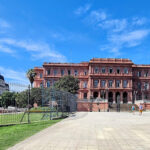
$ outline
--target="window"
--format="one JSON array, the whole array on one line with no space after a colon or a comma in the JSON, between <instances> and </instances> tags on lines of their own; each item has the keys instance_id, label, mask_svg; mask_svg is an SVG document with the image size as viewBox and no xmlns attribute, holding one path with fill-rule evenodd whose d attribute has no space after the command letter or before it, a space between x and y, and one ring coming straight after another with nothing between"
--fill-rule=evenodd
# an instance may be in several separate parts
<instances>
[{"instance_id":1,"label":"window","mask_svg":"<svg viewBox=\"0 0 150 150\"><path fill-rule=\"evenodd\" d=\"M75 77L76 76L78 76L78 71L76 69L74 72Z\"/></svg>"},{"instance_id":2,"label":"window","mask_svg":"<svg viewBox=\"0 0 150 150\"><path fill-rule=\"evenodd\" d=\"M148 83L144 83L144 87L146 91L147 90L149 89L149 84Z\"/></svg>"},{"instance_id":3,"label":"window","mask_svg":"<svg viewBox=\"0 0 150 150\"><path fill-rule=\"evenodd\" d=\"M50 75L50 70L51 69L47 70L47 75Z\"/></svg>"},{"instance_id":4,"label":"window","mask_svg":"<svg viewBox=\"0 0 150 150\"><path fill-rule=\"evenodd\" d=\"M137 84L139 90L141 90L141 84L142 83L138 82L138 86Z\"/></svg>"},{"instance_id":5,"label":"window","mask_svg":"<svg viewBox=\"0 0 150 150\"><path fill-rule=\"evenodd\" d=\"M128 74L128 68L124 68L124 74Z\"/></svg>"},{"instance_id":6,"label":"window","mask_svg":"<svg viewBox=\"0 0 150 150\"><path fill-rule=\"evenodd\" d=\"M57 75L57 70L54 70L54 76Z\"/></svg>"},{"instance_id":7,"label":"window","mask_svg":"<svg viewBox=\"0 0 150 150\"><path fill-rule=\"evenodd\" d=\"M113 69L111 68L109 68L109 73L112 74L113 73Z\"/></svg>"},{"instance_id":8,"label":"window","mask_svg":"<svg viewBox=\"0 0 150 150\"><path fill-rule=\"evenodd\" d=\"M113 87L112 86L113 81L111 79L109 82L109 87Z\"/></svg>"},{"instance_id":9,"label":"window","mask_svg":"<svg viewBox=\"0 0 150 150\"><path fill-rule=\"evenodd\" d=\"M120 81L118 79L116 82L116 87L120 87Z\"/></svg>"},{"instance_id":10,"label":"window","mask_svg":"<svg viewBox=\"0 0 150 150\"><path fill-rule=\"evenodd\" d=\"M43 76L41 72L40 74L40 78L44 77Z\"/></svg>"},{"instance_id":11,"label":"window","mask_svg":"<svg viewBox=\"0 0 150 150\"><path fill-rule=\"evenodd\" d=\"M144 73L144 77L148 77L148 71Z\"/></svg>"},{"instance_id":12,"label":"window","mask_svg":"<svg viewBox=\"0 0 150 150\"><path fill-rule=\"evenodd\" d=\"M87 99L87 93L84 93L84 99Z\"/></svg>"},{"instance_id":13,"label":"window","mask_svg":"<svg viewBox=\"0 0 150 150\"><path fill-rule=\"evenodd\" d=\"M64 76L64 70L61 70L61 76Z\"/></svg>"},{"instance_id":14,"label":"window","mask_svg":"<svg viewBox=\"0 0 150 150\"><path fill-rule=\"evenodd\" d=\"M137 76L140 77L141 77L141 71L138 71Z\"/></svg>"},{"instance_id":15,"label":"window","mask_svg":"<svg viewBox=\"0 0 150 150\"><path fill-rule=\"evenodd\" d=\"M86 76L87 75L87 71L84 71L84 75Z\"/></svg>"},{"instance_id":16,"label":"window","mask_svg":"<svg viewBox=\"0 0 150 150\"><path fill-rule=\"evenodd\" d=\"M120 74L120 70L121 69L117 68L117 74Z\"/></svg>"},{"instance_id":17,"label":"window","mask_svg":"<svg viewBox=\"0 0 150 150\"><path fill-rule=\"evenodd\" d=\"M87 82L84 82L83 84L83 88L87 88Z\"/></svg>"},{"instance_id":18,"label":"window","mask_svg":"<svg viewBox=\"0 0 150 150\"><path fill-rule=\"evenodd\" d=\"M43 83L41 81L40 86L41 87L43 87Z\"/></svg>"},{"instance_id":19,"label":"window","mask_svg":"<svg viewBox=\"0 0 150 150\"><path fill-rule=\"evenodd\" d=\"M101 86L104 87L105 87L105 80L102 80L101 82Z\"/></svg>"},{"instance_id":20,"label":"window","mask_svg":"<svg viewBox=\"0 0 150 150\"><path fill-rule=\"evenodd\" d=\"M102 68L102 73L105 73L105 68Z\"/></svg>"},{"instance_id":21,"label":"window","mask_svg":"<svg viewBox=\"0 0 150 150\"><path fill-rule=\"evenodd\" d=\"M98 80L94 80L94 87L98 87Z\"/></svg>"},{"instance_id":22,"label":"window","mask_svg":"<svg viewBox=\"0 0 150 150\"><path fill-rule=\"evenodd\" d=\"M98 73L98 67L96 67L94 71L96 73Z\"/></svg>"},{"instance_id":23,"label":"window","mask_svg":"<svg viewBox=\"0 0 150 150\"><path fill-rule=\"evenodd\" d=\"M126 88L128 83L127 80L124 80L123 83L123 87Z\"/></svg>"},{"instance_id":24,"label":"window","mask_svg":"<svg viewBox=\"0 0 150 150\"><path fill-rule=\"evenodd\" d=\"M68 75L71 75L71 70L68 70Z\"/></svg>"},{"instance_id":25,"label":"window","mask_svg":"<svg viewBox=\"0 0 150 150\"><path fill-rule=\"evenodd\" d=\"M47 81L47 87L50 87L50 81Z\"/></svg>"}]
</instances>

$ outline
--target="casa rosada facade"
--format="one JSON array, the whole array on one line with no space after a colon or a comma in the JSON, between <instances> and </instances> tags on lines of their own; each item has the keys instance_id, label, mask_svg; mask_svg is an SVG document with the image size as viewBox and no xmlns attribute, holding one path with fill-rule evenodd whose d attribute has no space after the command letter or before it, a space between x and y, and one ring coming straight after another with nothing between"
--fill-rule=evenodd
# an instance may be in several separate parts
<instances>
[{"instance_id":1,"label":"casa rosada facade","mask_svg":"<svg viewBox=\"0 0 150 150\"><path fill-rule=\"evenodd\" d=\"M92 58L89 62L73 63L44 63L42 67L35 67L34 69L37 74L35 78L34 87L40 87L43 83L44 87L49 87L53 85L57 80L63 76L67 75L71 75L79 79L79 86L80 88L78 92L78 99L83 100L87 100L93 98L95 99L100 98L106 99L110 102L116 103L118 95L121 102L124 103L132 102L137 100L141 100L145 99L150 100L150 91L149 87L150 81L150 65L138 65L134 64L131 60L127 59L96 58Z\"/></svg>"}]
</instances>

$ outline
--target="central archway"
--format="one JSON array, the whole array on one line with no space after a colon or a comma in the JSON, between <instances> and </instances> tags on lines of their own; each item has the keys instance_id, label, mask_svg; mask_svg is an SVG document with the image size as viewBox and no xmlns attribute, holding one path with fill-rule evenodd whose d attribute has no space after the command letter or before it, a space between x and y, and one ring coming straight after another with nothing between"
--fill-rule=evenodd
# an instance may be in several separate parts
<instances>
[{"instance_id":1,"label":"central archway","mask_svg":"<svg viewBox=\"0 0 150 150\"><path fill-rule=\"evenodd\" d=\"M127 103L128 101L127 96L128 98L128 96L127 92L124 92L123 95L123 103Z\"/></svg>"},{"instance_id":2,"label":"central archway","mask_svg":"<svg viewBox=\"0 0 150 150\"><path fill-rule=\"evenodd\" d=\"M108 101L109 103L113 103L113 94L114 93L110 92L108 94Z\"/></svg>"},{"instance_id":3,"label":"central archway","mask_svg":"<svg viewBox=\"0 0 150 150\"><path fill-rule=\"evenodd\" d=\"M120 103L120 93L118 92L117 91L115 99L116 103L118 103L116 102Z\"/></svg>"}]
</instances>

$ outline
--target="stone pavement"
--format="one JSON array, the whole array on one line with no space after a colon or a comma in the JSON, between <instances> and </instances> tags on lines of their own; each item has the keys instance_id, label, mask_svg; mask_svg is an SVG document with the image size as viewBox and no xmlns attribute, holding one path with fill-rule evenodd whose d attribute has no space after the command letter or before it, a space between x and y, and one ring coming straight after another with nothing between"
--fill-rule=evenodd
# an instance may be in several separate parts
<instances>
[{"instance_id":1,"label":"stone pavement","mask_svg":"<svg viewBox=\"0 0 150 150\"><path fill-rule=\"evenodd\" d=\"M10 150L150 150L150 112L144 112L143 116L139 116L137 112L134 116L132 113L124 112L119 113L113 112L79 112L75 115L60 122L55 125L48 128L40 132L20 143L9 149Z\"/></svg>"}]
</instances>

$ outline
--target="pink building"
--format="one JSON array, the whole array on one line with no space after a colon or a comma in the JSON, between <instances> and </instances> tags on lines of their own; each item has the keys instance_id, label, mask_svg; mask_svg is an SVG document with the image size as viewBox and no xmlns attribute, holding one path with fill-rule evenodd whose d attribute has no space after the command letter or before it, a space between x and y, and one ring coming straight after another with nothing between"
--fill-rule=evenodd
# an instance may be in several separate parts
<instances>
[{"instance_id":1,"label":"pink building","mask_svg":"<svg viewBox=\"0 0 150 150\"><path fill-rule=\"evenodd\" d=\"M138 65L134 64L131 60L127 59L113 59L93 58L89 62L73 63L44 63L42 67L35 67L34 69L37 74L34 83L34 87L39 87L43 83L45 87L49 87L53 85L60 77L67 75L71 75L78 78L80 82L79 85L80 88L78 92L78 98L81 100L93 98L101 98L108 99L108 102L113 102L114 104L117 100L118 95L121 102L124 103L132 102L136 100L146 99L150 101L150 91L149 87L150 81L150 65Z\"/></svg>"}]
</instances>

